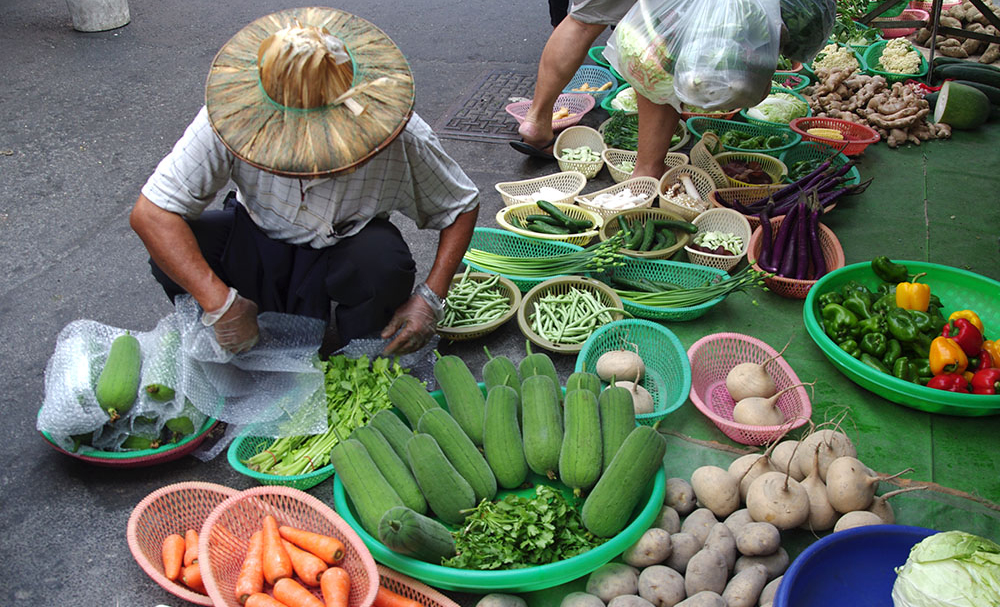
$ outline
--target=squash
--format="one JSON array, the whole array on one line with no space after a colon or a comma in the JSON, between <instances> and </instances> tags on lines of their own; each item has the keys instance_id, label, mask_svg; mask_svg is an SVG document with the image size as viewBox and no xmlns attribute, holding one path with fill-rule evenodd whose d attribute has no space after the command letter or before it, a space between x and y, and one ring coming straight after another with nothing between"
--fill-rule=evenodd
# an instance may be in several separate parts
<instances>
[{"instance_id":1,"label":"squash","mask_svg":"<svg viewBox=\"0 0 1000 607\"><path fill-rule=\"evenodd\" d=\"M559 388L547 374L528 375L522 382L522 393L523 438L525 458L530 469L536 473L552 479L556 478L559 465L559 458L563 437L562 413L558 397Z\"/></svg>"},{"instance_id":2,"label":"squash","mask_svg":"<svg viewBox=\"0 0 1000 607\"><path fill-rule=\"evenodd\" d=\"M430 396L422 382L414 376L407 374L403 374L396 377L391 384L387 392L387 396L390 401L407 419L411 427L415 428L418 420L425 410L441 407L434 398Z\"/></svg>"},{"instance_id":3,"label":"squash","mask_svg":"<svg viewBox=\"0 0 1000 607\"><path fill-rule=\"evenodd\" d=\"M350 438L337 443L331 450L330 460L348 496L354 505L354 509L364 530L372 536L377 537L378 524L385 512L394 507L404 505L401 499L383 475L363 444L356 439Z\"/></svg>"},{"instance_id":4,"label":"squash","mask_svg":"<svg viewBox=\"0 0 1000 607\"><path fill-rule=\"evenodd\" d=\"M573 489L574 494L578 497L597 482L602 470L602 450L601 429L597 396L590 389L582 388L567 392L564 401L564 434L559 457L559 477L564 484Z\"/></svg>"},{"instance_id":5,"label":"squash","mask_svg":"<svg viewBox=\"0 0 1000 607\"><path fill-rule=\"evenodd\" d=\"M385 546L394 551L422 561L440 565L442 560L454 556L456 552L454 539L450 531L441 522L404 507L395 507L387 511L380 521L378 529L378 538Z\"/></svg>"},{"instance_id":6,"label":"squash","mask_svg":"<svg viewBox=\"0 0 1000 607\"><path fill-rule=\"evenodd\" d=\"M99 405L108 415L112 422L124 415L131 409L138 395L142 362L140 345L137 339L129 333L125 333L113 341L107 358L95 386L95 396Z\"/></svg>"},{"instance_id":7,"label":"squash","mask_svg":"<svg viewBox=\"0 0 1000 607\"><path fill-rule=\"evenodd\" d=\"M603 391L598 399L601 425L602 458L602 471L606 470L615 454L630 433L636 426L635 413L631 393L625 387L610 386Z\"/></svg>"},{"instance_id":8,"label":"squash","mask_svg":"<svg viewBox=\"0 0 1000 607\"><path fill-rule=\"evenodd\" d=\"M469 484L474 491L477 503L484 499L492 499L497 493L497 482L492 470L482 454L460 426L458 421L444 409L430 409L422 415L418 423L418 431L433 436L448 460Z\"/></svg>"},{"instance_id":9,"label":"squash","mask_svg":"<svg viewBox=\"0 0 1000 607\"><path fill-rule=\"evenodd\" d=\"M408 460L411 469L431 510L442 522L457 525L463 523L466 516L464 511L476 507L476 497L472 487L462 476L449 461L433 436L425 433L416 433L407 444Z\"/></svg>"},{"instance_id":10,"label":"squash","mask_svg":"<svg viewBox=\"0 0 1000 607\"><path fill-rule=\"evenodd\" d=\"M382 436L386 439L403 462L407 462L407 456L406 445L414 433L399 416L391 410L383 409L376 413L369 421L369 425L379 431Z\"/></svg>"},{"instance_id":11,"label":"squash","mask_svg":"<svg viewBox=\"0 0 1000 607\"><path fill-rule=\"evenodd\" d=\"M484 430L484 455L499 485L506 489L513 489L523 484L527 478L529 470L525 458L522 437L518 422L519 400L518 392L503 383L490 389L487 395Z\"/></svg>"},{"instance_id":12,"label":"squash","mask_svg":"<svg viewBox=\"0 0 1000 607\"><path fill-rule=\"evenodd\" d=\"M433 372L447 403L451 415L466 434L476 446L482 446L485 409L485 398L471 371L462 359L452 354L440 358L435 362Z\"/></svg>"},{"instance_id":13,"label":"squash","mask_svg":"<svg viewBox=\"0 0 1000 607\"><path fill-rule=\"evenodd\" d=\"M375 428L369 425L355 428L350 437L355 438L364 445L369 455L385 478L396 492L405 506L421 514L427 512L427 503L409 468L408 464L398 456L386 438Z\"/></svg>"}]
</instances>

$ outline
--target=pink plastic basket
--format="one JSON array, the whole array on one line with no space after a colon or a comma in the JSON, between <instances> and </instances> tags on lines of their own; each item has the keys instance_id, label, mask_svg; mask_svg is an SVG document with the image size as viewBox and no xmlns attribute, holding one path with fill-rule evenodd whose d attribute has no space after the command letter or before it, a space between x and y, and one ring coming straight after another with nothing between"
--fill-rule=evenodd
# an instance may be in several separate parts
<instances>
[{"instance_id":1,"label":"pink plastic basket","mask_svg":"<svg viewBox=\"0 0 1000 607\"><path fill-rule=\"evenodd\" d=\"M460 607L458 604L433 588L401 573L395 571L383 565L377 565L377 569L380 576L380 586L409 599L414 600L424 607Z\"/></svg>"},{"instance_id":2,"label":"pink plastic basket","mask_svg":"<svg viewBox=\"0 0 1000 607\"><path fill-rule=\"evenodd\" d=\"M730 370L738 364L746 362L762 363L778 353L765 343L753 337L737 333L718 333L703 337L693 344L687 351L692 373L690 397L696 408L712 421L727 437L741 444L760 445L773 441L789 430L802 426L812 415L811 403L805 388L801 386L787 392L778 399L777 404L785 416L786 423L779 426L751 426L733 421L732 414L735 403L725 385L725 379ZM779 357L766 368L779 391L801 382L783 357Z\"/></svg>"},{"instance_id":3,"label":"pink plastic basket","mask_svg":"<svg viewBox=\"0 0 1000 607\"><path fill-rule=\"evenodd\" d=\"M553 120L551 127L555 130L563 129L577 124L595 105L595 98L591 95L584 93L580 94L563 94L559 95L553 108L553 112L564 106L570 113L569 117ZM505 106L505 111L517 120L519 124L524 121L531 105L531 100L514 102Z\"/></svg>"},{"instance_id":4,"label":"pink plastic basket","mask_svg":"<svg viewBox=\"0 0 1000 607\"><path fill-rule=\"evenodd\" d=\"M347 571L351 580L349 607L369 607L374 600L379 582L379 577L374 560L358 535L335 511L318 499L300 490L281 486L261 486L241 492L225 500L214 509L205 521L200 533L199 544L199 562L202 568L202 578L215 607L241 607L235 594L235 584L252 534L261 529L264 516L271 513L280 524L335 537L343 543L346 555L338 565ZM318 598L319 588L312 589Z\"/></svg>"},{"instance_id":5,"label":"pink plastic basket","mask_svg":"<svg viewBox=\"0 0 1000 607\"><path fill-rule=\"evenodd\" d=\"M166 590L184 600L200 605L211 606L213 601L207 596L192 590L178 581L171 581L165 576L162 561L162 543L167 536L175 533L183 536L187 529L199 530L211 512L226 499L237 494L237 490L208 482L182 482L165 486L151 493L133 509L127 524L127 540L130 551L141 568L158 584Z\"/></svg>"}]
</instances>

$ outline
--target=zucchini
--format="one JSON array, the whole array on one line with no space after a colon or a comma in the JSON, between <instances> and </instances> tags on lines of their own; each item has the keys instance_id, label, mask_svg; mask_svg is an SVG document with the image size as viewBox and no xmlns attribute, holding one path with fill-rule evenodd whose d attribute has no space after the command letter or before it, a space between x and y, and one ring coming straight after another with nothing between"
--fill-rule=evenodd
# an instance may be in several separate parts
<instances>
[{"instance_id":1,"label":"zucchini","mask_svg":"<svg viewBox=\"0 0 1000 607\"><path fill-rule=\"evenodd\" d=\"M476 503L475 493L469 484L449 461L435 439L430 434L416 433L407 444L408 462L431 510L443 522L455 525L463 523L466 516L464 511L475 507Z\"/></svg>"},{"instance_id":2,"label":"zucchini","mask_svg":"<svg viewBox=\"0 0 1000 607\"><path fill-rule=\"evenodd\" d=\"M376 429L370 425L357 427L351 434L351 438L355 438L364 445L369 455L375 463L379 470L395 491L405 506L421 514L427 512L427 503L409 468L408 464L398 456L386 438Z\"/></svg>"},{"instance_id":3,"label":"zucchini","mask_svg":"<svg viewBox=\"0 0 1000 607\"><path fill-rule=\"evenodd\" d=\"M435 399L431 397L423 383L415 377L409 374L404 374L395 378L387 391L387 395L391 403L404 414L411 427L415 428L420 416L427 410L433 408L441 408Z\"/></svg>"},{"instance_id":4,"label":"zucchini","mask_svg":"<svg viewBox=\"0 0 1000 607\"><path fill-rule=\"evenodd\" d=\"M950 64L941 65L933 69L933 78L940 80L946 79L971 81L997 88L1000 88L1000 70L993 69L979 64L970 64L966 65Z\"/></svg>"},{"instance_id":5,"label":"zucchini","mask_svg":"<svg viewBox=\"0 0 1000 607\"><path fill-rule=\"evenodd\" d=\"M581 509L581 519L586 529L598 537L612 537L625 528L648 483L662 467L666 448L665 440L654 427L641 425L633 428L586 499Z\"/></svg>"},{"instance_id":6,"label":"zucchini","mask_svg":"<svg viewBox=\"0 0 1000 607\"><path fill-rule=\"evenodd\" d=\"M169 386L159 383L151 383L144 386L144 390L151 399L157 402L170 402L175 396L175 390Z\"/></svg>"},{"instance_id":7,"label":"zucchini","mask_svg":"<svg viewBox=\"0 0 1000 607\"><path fill-rule=\"evenodd\" d=\"M573 489L574 495L578 497L596 483L602 471L602 452L601 429L597 396L588 388L567 391L564 401L564 434L559 457L559 476L562 483Z\"/></svg>"},{"instance_id":8,"label":"zucchini","mask_svg":"<svg viewBox=\"0 0 1000 607\"><path fill-rule=\"evenodd\" d=\"M129 333L125 333L113 341L108 355L95 386L95 397L100 407L108 414L110 421L115 421L131 409L137 397L139 388L141 367L142 363L140 345L137 339Z\"/></svg>"},{"instance_id":9,"label":"zucchini","mask_svg":"<svg viewBox=\"0 0 1000 607\"><path fill-rule=\"evenodd\" d=\"M529 470L525 459L523 441L518 421L519 401L518 392L509 386L500 384L490 389L487 395L484 431L484 455L499 485L506 489L512 489L520 486L526 481Z\"/></svg>"},{"instance_id":10,"label":"zucchini","mask_svg":"<svg viewBox=\"0 0 1000 607\"><path fill-rule=\"evenodd\" d=\"M559 465L559 459L563 437L562 413L558 397L559 389L547 375L528 375L522 382L522 395L523 439L525 459L530 469L536 473L552 479L556 478Z\"/></svg>"},{"instance_id":11,"label":"zucchini","mask_svg":"<svg viewBox=\"0 0 1000 607\"><path fill-rule=\"evenodd\" d=\"M546 375L552 380L557 392L557 399L561 401L560 381L553 362L547 354L541 352L532 354L530 342L526 341L526 356L518 363L518 368L522 383L522 386L525 379L533 375ZM523 408L523 392L522 394L522 410Z\"/></svg>"},{"instance_id":12,"label":"zucchini","mask_svg":"<svg viewBox=\"0 0 1000 607\"><path fill-rule=\"evenodd\" d=\"M473 489L477 503L484 499L492 499L497 493L497 481L489 465L480 451L463 430L455 418L442 408L426 411L418 423L418 431L433 436L448 460L469 484Z\"/></svg>"},{"instance_id":13,"label":"zucchini","mask_svg":"<svg viewBox=\"0 0 1000 607\"><path fill-rule=\"evenodd\" d=\"M618 386L611 386L602 391L598 401L600 415L602 451L602 472L606 470L616 452L636 425L633 401L631 394L628 389Z\"/></svg>"},{"instance_id":14,"label":"zucchini","mask_svg":"<svg viewBox=\"0 0 1000 607\"><path fill-rule=\"evenodd\" d=\"M474 376L464 361L459 356L447 355L438 359L434 364L433 373L445 398L451 415L471 441L477 446L481 446L485 411L485 397Z\"/></svg>"},{"instance_id":15,"label":"zucchini","mask_svg":"<svg viewBox=\"0 0 1000 607\"><path fill-rule=\"evenodd\" d=\"M541 200L536 202L539 209L551 216L568 229L575 232L589 230L593 228L593 223L589 220L572 218L549 201Z\"/></svg>"},{"instance_id":16,"label":"zucchini","mask_svg":"<svg viewBox=\"0 0 1000 607\"><path fill-rule=\"evenodd\" d=\"M567 396L572 391L578 389L586 389L591 391L597 399L601 392L601 381L599 377L591 372L579 371L571 374L567 379L565 388Z\"/></svg>"},{"instance_id":17,"label":"zucchini","mask_svg":"<svg viewBox=\"0 0 1000 607\"><path fill-rule=\"evenodd\" d=\"M506 385L514 389L520 398L520 376L516 365L507 357L503 355L493 356L485 346L484 350L488 359L482 368L482 377L487 394L495 385ZM518 411L520 411L520 404L518 400Z\"/></svg>"},{"instance_id":18,"label":"zucchini","mask_svg":"<svg viewBox=\"0 0 1000 607\"><path fill-rule=\"evenodd\" d=\"M359 521L365 531L373 537L377 537L378 524L385 512L394 507L404 505L402 501L391 485L382 474L362 443L356 439L350 438L339 442L331 449L330 458L336 473L353 505Z\"/></svg>"},{"instance_id":19,"label":"zucchini","mask_svg":"<svg viewBox=\"0 0 1000 607\"><path fill-rule=\"evenodd\" d=\"M378 539L387 547L395 552L423 561L439 565L443 559L452 557L456 553L454 539L450 531L440 522L406 507L396 507L387 511L380 520L378 531Z\"/></svg>"},{"instance_id":20,"label":"zucchini","mask_svg":"<svg viewBox=\"0 0 1000 607\"><path fill-rule=\"evenodd\" d=\"M698 227L692 223L684 221L674 220L651 220L656 230L659 230L665 228L669 230L677 230L692 234L696 234L698 231Z\"/></svg>"},{"instance_id":21,"label":"zucchini","mask_svg":"<svg viewBox=\"0 0 1000 607\"><path fill-rule=\"evenodd\" d=\"M177 384L177 355L180 348L180 334L178 330L174 329L165 332L160 339L156 347L148 356L146 363L145 376L148 383L144 385L144 389L153 400L159 402L166 402L172 400L175 395L174 389ZM155 383L149 380L156 379Z\"/></svg>"},{"instance_id":22,"label":"zucchini","mask_svg":"<svg viewBox=\"0 0 1000 607\"><path fill-rule=\"evenodd\" d=\"M397 414L390 410L384 409L375 414L369 421L369 425L379 431L382 436L386 439L403 462L407 461L406 445L412 436L413 432Z\"/></svg>"},{"instance_id":23,"label":"zucchini","mask_svg":"<svg viewBox=\"0 0 1000 607\"><path fill-rule=\"evenodd\" d=\"M562 226L554 226L547 223L533 221L525 222L526 229L540 234L557 235L566 235L571 233L570 229Z\"/></svg>"}]
</instances>

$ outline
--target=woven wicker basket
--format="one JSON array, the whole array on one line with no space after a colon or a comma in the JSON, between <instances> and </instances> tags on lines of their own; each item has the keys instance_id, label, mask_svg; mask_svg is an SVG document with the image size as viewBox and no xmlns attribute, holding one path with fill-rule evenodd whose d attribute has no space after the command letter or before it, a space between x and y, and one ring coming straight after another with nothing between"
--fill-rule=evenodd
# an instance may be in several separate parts
<instances>
[{"instance_id":1,"label":"woven wicker basket","mask_svg":"<svg viewBox=\"0 0 1000 607\"><path fill-rule=\"evenodd\" d=\"M625 172L618 167L624 162L631 162L634 166L637 156L637 151L610 148L606 148L602 154L603 159L614 181L619 182L623 181L631 177L631 172ZM668 152L663 162L669 169L678 166L689 163L689 159L686 154L678 152Z\"/></svg>"},{"instance_id":2,"label":"woven wicker basket","mask_svg":"<svg viewBox=\"0 0 1000 607\"><path fill-rule=\"evenodd\" d=\"M724 204L723 201L729 202L734 201L743 204L748 204L756 202L782 189L784 185L773 185L753 188L739 187L720 188L710 193L709 198L711 202L712 208L726 209L733 208L728 204ZM743 215L749 223L751 230L756 229L760 224L759 215Z\"/></svg>"},{"instance_id":3,"label":"woven wicker basket","mask_svg":"<svg viewBox=\"0 0 1000 607\"><path fill-rule=\"evenodd\" d=\"M765 283L770 290L783 297L795 299L804 299L817 280L800 280L775 275L764 278ZM845 266L845 258L843 249L834 232L820 222L819 227L819 240L828 273ZM762 231L759 225L754 231L750 240L748 252L748 259L755 260L759 257L762 245L761 240ZM785 216L771 218L772 234L779 228ZM763 271L758 264L754 262L753 267L759 271Z\"/></svg>"},{"instance_id":4,"label":"woven wicker basket","mask_svg":"<svg viewBox=\"0 0 1000 607\"><path fill-rule=\"evenodd\" d=\"M209 596L193 591L179 581L171 581L165 576L162 559L162 545L165 538L172 534L184 535L188 529L200 530L211 512L222 502L238 493L235 489L207 482L181 482L162 487L151 493L138 503L129 517L126 536L130 551L141 568L158 584L166 590L184 600L200 605L211 606L213 602Z\"/></svg>"},{"instance_id":5,"label":"woven wicker basket","mask_svg":"<svg viewBox=\"0 0 1000 607\"><path fill-rule=\"evenodd\" d=\"M501 196L505 205L510 206L533 201L529 198L543 187L549 187L564 193L564 196L549 201L555 203L572 203L574 198L582 191L586 184L587 180L586 176L577 171L555 173L550 175L524 180L497 183L494 188Z\"/></svg>"},{"instance_id":6,"label":"woven wicker basket","mask_svg":"<svg viewBox=\"0 0 1000 607\"><path fill-rule=\"evenodd\" d=\"M601 134L595 129L585 126L574 126L566 129L559 134L553 147L553 152L556 157L560 169L564 171L577 171L584 174L588 179L594 178L605 164L601 155L607 147ZM563 150L587 146L599 157L593 161L578 161L565 160L561 158Z\"/></svg>"},{"instance_id":7,"label":"woven wicker basket","mask_svg":"<svg viewBox=\"0 0 1000 607\"><path fill-rule=\"evenodd\" d=\"M557 130L567 128L576 124L595 106L595 97L585 93L577 94L562 94L558 96L553 108L553 114L560 108L565 107L570 113L569 117L552 120L552 129ZM517 120L519 124L523 123L531 104L531 100L514 102L505 106L505 111Z\"/></svg>"},{"instance_id":8,"label":"woven wicker basket","mask_svg":"<svg viewBox=\"0 0 1000 607\"><path fill-rule=\"evenodd\" d=\"M459 605L438 591L423 583L378 563L377 570L380 577L379 585L384 588L404 597L417 602L423 607L460 607Z\"/></svg>"},{"instance_id":9,"label":"woven wicker basket","mask_svg":"<svg viewBox=\"0 0 1000 607\"><path fill-rule=\"evenodd\" d=\"M771 442L790 430L805 425L812 413L810 400L804 387L795 388L779 397L776 404L787 420L785 424L777 426L751 426L733 421L732 413L735 403L725 385L725 380L730 370L738 364L748 362L760 364L777 355L776 351L765 343L753 337L736 333L717 333L700 338L687 350L692 376L690 398L698 410L711 420L727 437L742 444L759 445ZM799 379L785 360L779 355L767 369L778 391L799 384Z\"/></svg>"},{"instance_id":10,"label":"woven wicker basket","mask_svg":"<svg viewBox=\"0 0 1000 607\"><path fill-rule=\"evenodd\" d=\"M509 299L510 307L503 315L487 323L465 326L449 327L438 325L437 332L440 336L451 341L463 341L475 339L490 334L515 316L521 300L521 291L511 280L499 275L499 280L495 288ZM492 278L493 274L474 272L470 272L467 276L463 273L457 274L453 278L451 283L452 287L462 281L464 276L467 280L479 283Z\"/></svg>"},{"instance_id":11,"label":"woven wicker basket","mask_svg":"<svg viewBox=\"0 0 1000 607\"><path fill-rule=\"evenodd\" d=\"M553 203L554 206L573 219L586 220L592 222L593 228L586 231L574 234L545 234L518 227L512 224L512 219L523 221L526 216L534 214L545 214L536 203L524 203L506 207L497 212L495 219L502 228L526 237L550 241L565 242L582 246L593 240L598 234L603 222L601 215L576 205L561 203Z\"/></svg>"},{"instance_id":12,"label":"woven wicker basket","mask_svg":"<svg viewBox=\"0 0 1000 607\"><path fill-rule=\"evenodd\" d=\"M725 152L715 156L715 160L720 167L733 160L758 163L762 169L772 180L772 184L753 184L740 181L726 175L729 187L757 187L782 183L788 172L787 167L781 160L772 156L765 154L746 152Z\"/></svg>"},{"instance_id":13,"label":"woven wicker basket","mask_svg":"<svg viewBox=\"0 0 1000 607\"><path fill-rule=\"evenodd\" d=\"M747 252L752 231L746 217L734 210L713 208L706 211L694 219L693 223L698 226L700 232L714 231L734 234L741 239L742 245L740 252L735 255L721 255L702 252L692 248L690 244L684 247L689 260L693 263L704 265L728 271L740 263Z\"/></svg>"},{"instance_id":14,"label":"woven wicker basket","mask_svg":"<svg viewBox=\"0 0 1000 607\"><path fill-rule=\"evenodd\" d=\"M590 292L602 305L623 311L610 313L612 320L619 320L625 317L622 300L612 288L597 280L578 276L565 276L551 279L538 284L525 295L517 314L518 325L525 337L535 344L554 353L565 354L576 354L582 349L584 341L577 343L558 343L548 340L533 329L532 321L537 310L538 301L545 296L570 293L573 289ZM599 327L594 325L594 331Z\"/></svg>"},{"instance_id":15,"label":"woven wicker basket","mask_svg":"<svg viewBox=\"0 0 1000 607\"><path fill-rule=\"evenodd\" d=\"M285 487L258 487L238 493L219 504L207 518L200 532L199 547L199 560L206 589L216 607L240 607L235 592L235 583L247 551L251 535L261 528L263 517L270 513L280 524L335 537L343 543L345 555L338 565L348 571L351 581L348 607L369 607L373 601L380 581L374 560L358 535L335 511L318 499L299 490ZM319 589L310 589L319 597Z\"/></svg>"},{"instance_id":16,"label":"woven wicker basket","mask_svg":"<svg viewBox=\"0 0 1000 607\"><path fill-rule=\"evenodd\" d=\"M628 209L609 209L591 204L592 199L602 194L616 194L626 189L630 190L633 195L645 197L644 203L632 208L646 208L651 207L658 194L659 181L651 177L637 177L622 181L613 186L587 194L577 196L575 202L581 207L601 216L605 223L611 217Z\"/></svg>"},{"instance_id":17,"label":"woven wicker basket","mask_svg":"<svg viewBox=\"0 0 1000 607\"><path fill-rule=\"evenodd\" d=\"M713 132L707 132L693 145L690 151L691 164L704 171L711 176L716 188L729 187L729 179L715 158L715 153L721 152L722 148L717 135Z\"/></svg>"},{"instance_id":18,"label":"woven wicker basket","mask_svg":"<svg viewBox=\"0 0 1000 607\"><path fill-rule=\"evenodd\" d=\"M676 214L687 221L691 221L709 207L708 196L715 188L715 180L706 172L692 165L681 165L667 171L660 180L659 187L659 203L661 208ZM688 176L693 183L701 198L705 203L705 209L697 210L675 204L666 198L665 193L670 187L680 182L682 174Z\"/></svg>"},{"instance_id":19,"label":"woven wicker basket","mask_svg":"<svg viewBox=\"0 0 1000 607\"><path fill-rule=\"evenodd\" d=\"M599 236L601 241L609 239L620 231L619 221L634 222L644 222L653 219L681 221L687 221L672 211L653 207L637 209L622 212L614 216L618 220L610 220L602 226ZM646 259L664 259L670 257L690 241L691 235L687 232L674 230L677 241L674 245L663 249L652 251L635 251L623 248L621 252L631 257Z\"/></svg>"}]
</instances>

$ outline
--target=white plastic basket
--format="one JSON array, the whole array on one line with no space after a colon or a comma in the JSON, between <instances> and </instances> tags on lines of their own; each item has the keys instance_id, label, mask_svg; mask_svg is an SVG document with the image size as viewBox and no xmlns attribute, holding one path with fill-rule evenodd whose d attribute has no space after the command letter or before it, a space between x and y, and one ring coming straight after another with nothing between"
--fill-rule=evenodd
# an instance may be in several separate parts
<instances>
[{"instance_id":1,"label":"white plastic basket","mask_svg":"<svg viewBox=\"0 0 1000 607\"><path fill-rule=\"evenodd\" d=\"M626 210L638 208L648 208L652 205L658 194L659 181L651 177L635 177L604 189L576 197L575 202L582 208L598 214L606 221L611 217ZM591 204L592 200L600 194L616 194L628 188L635 196L643 196L645 199L643 203L629 209L610 209Z\"/></svg>"},{"instance_id":2,"label":"white plastic basket","mask_svg":"<svg viewBox=\"0 0 1000 607\"><path fill-rule=\"evenodd\" d=\"M702 213L691 222L699 228L699 233L712 231L731 233L741 239L742 247L737 255L721 255L706 253L693 249L690 244L684 247L690 262L729 271L741 261L747 253L752 232L749 223L745 217L737 211L730 209L713 208Z\"/></svg>"},{"instance_id":3,"label":"white plastic basket","mask_svg":"<svg viewBox=\"0 0 1000 607\"><path fill-rule=\"evenodd\" d=\"M590 127L580 125L567 128L559 134L553 147L553 153L556 157L559 167L564 171L577 171L584 174L589 179L594 178L605 164L601 155L607 147L601 134L597 130ZM597 160L591 161L579 161L563 160L561 157L563 150L587 146L597 155Z\"/></svg>"},{"instance_id":4,"label":"white plastic basket","mask_svg":"<svg viewBox=\"0 0 1000 607\"><path fill-rule=\"evenodd\" d=\"M582 190L586 184L587 178L584 174L578 171L567 171L530 179L497 183L494 188L501 196L506 207L533 201L530 197L544 187L549 187L564 193L562 197L552 199L548 202L572 204L574 199Z\"/></svg>"}]
</instances>

